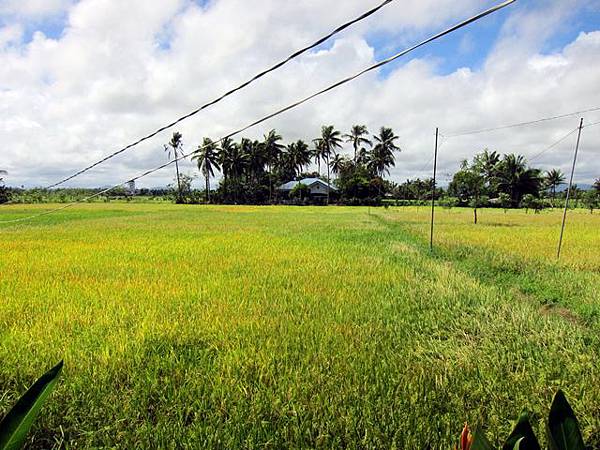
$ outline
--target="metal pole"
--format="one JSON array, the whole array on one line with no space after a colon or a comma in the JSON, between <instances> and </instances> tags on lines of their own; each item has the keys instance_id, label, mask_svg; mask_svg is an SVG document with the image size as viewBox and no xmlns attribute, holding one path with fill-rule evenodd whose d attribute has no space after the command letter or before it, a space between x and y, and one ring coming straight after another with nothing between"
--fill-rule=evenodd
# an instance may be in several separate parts
<instances>
[{"instance_id":1,"label":"metal pole","mask_svg":"<svg viewBox=\"0 0 600 450\"><path fill-rule=\"evenodd\" d=\"M561 229L557 252L557 259L561 258L560 257L566 220L570 197L576 164L580 142L584 119L581 117L579 128L577 140L574 155L572 168L569 182L566 197Z\"/></svg>"},{"instance_id":2,"label":"metal pole","mask_svg":"<svg viewBox=\"0 0 600 450\"><path fill-rule=\"evenodd\" d=\"M431 216L430 239L430 249L432 252L433 248L434 223L435 204L436 184L437 160L438 148L438 144L439 128L436 128L435 139L434 161L433 172L432 200L431 205Z\"/></svg>"}]
</instances>

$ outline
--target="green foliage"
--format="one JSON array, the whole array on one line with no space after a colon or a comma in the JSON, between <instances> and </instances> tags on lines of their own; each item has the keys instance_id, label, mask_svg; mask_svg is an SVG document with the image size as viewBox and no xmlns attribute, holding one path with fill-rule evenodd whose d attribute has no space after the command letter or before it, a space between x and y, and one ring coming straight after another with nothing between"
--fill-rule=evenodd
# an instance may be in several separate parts
<instances>
[{"instance_id":1,"label":"green foliage","mask_svg":"<svg viewBox=\"0 0 600 450\"><path fill-rule=\"evenodd\" d=\"M532 209L537 213L544 209L546 205L542 199L538 198L531 194L527 194L522 197L521 203L521 207L527 210Z\"/></svg>"},{"instance_id":2,"label":"green foliage","mask_svg":"<svg viewBox=\"0 0 600 450\"><path fill-rule=\"evenodd\" d=\"M582 200L585 207L590 210L590 214L596 209L600 209L600 191L591 190L585 192L582 197Z\"/></svg>"},{"instance_id":3,"label":"green foliage","mask_svg":"<svg viewBox=\"0 0 600 450\"><path fill-rule=\"evenodd\" d=\"M17 402L0 423L0 450L16 450L22 447L25 442L27 435L43 405L57 383L64 363L62 361L47 372L38 379Z\"/></svg>"},{"instance_id":4,"label":"green foliage","mask_svg":"<svg viewBox=\"0 0 600 450\"><path fill-rule=\"evenodd\" d=\"M511 434L507 439L503 447L503 450L512 450L517 448L521 450L541 450L539 443L535 435L529 420L529 415L527 411L524 411L520 416Z\"/></svg>"},{"instance_id":5,"label":"green foliage","mask_svg":"<svg viewBox=\"0 0 600 450\"><path fill-rule=\"evenodd\" d=\"M546 427L547 433L547 445L549 450L586 450L576 417L563 392L559 390L555 395L551 406ZM525 410L520 416L511 433L502 446L502 450L542 450L529 419L529 415ZM472 437L468 431L468 427L466 424L461 436L460 450L493 450L492 446L485 436L479 425Z\"/></svg>"},{"instance_id":6,"label":"green foliage","mask_svg":"<svg viewBox=\"0 0 600 450\"><path fill-rule=\"evenodd\" d=\"M554 397L550 411L547 426L547 437L549 450L585 450L585 448L577 419L563 392L559 390Z\"/></svg>"},{"instance_id":7,"label":"green foliage","mask_svg":"<svg viewBox=\"0 0 600 450\"><path fill-rule=\"evenodd\" d=\"M309 197L310 195L310 188L306 184L298 183L290 192L290 198L303 200L304 199Z\"/></svg>"},{"instance_id":8,"label":"green foliage","mask_svg":"<svg viewBox=\"0 0 600 450\"><path fill-rule=\"evenodd\" d=\"M457 197L451 197L447 196L440 199L439 198L438 204L443 207L446 208L450 209L459 205L460 201Z\"/></svg>"}]
</instances>

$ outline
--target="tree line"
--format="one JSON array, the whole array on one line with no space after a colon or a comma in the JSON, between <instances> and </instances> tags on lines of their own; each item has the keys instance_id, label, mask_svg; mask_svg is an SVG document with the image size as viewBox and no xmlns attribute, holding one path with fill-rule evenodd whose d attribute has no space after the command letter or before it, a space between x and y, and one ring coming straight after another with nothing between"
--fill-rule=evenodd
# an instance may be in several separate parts
<instances>
[{"instance_id":1,"label":"tree line","mask_svg":"<svg viewBox=\"0 0 600 450\"><path fill-rule=\"evenodd\" d=\"M364 198L383 195L383 178L395 164L395 152L401 151L396 142L398 138L390 127L381 127L377 134L371 135L365 125L354 125L348 133L344 134L331 125L321 127L321 133L309 143L301 139L285 145L281 135L275 130L270 130L260 141L243 138L237 143L229 138L216 142L206 137L190 157L196 164L205 181L204 195L206 203L272 203L279 200L276 187L286 182L309 177L321 178L330 185L334 175L343 195L353 189ZM165 149L169 158L175 159L177 202L185 202L191 191L191 181L189 176L181 176L177 159L183 155L181 133L175 131ZM348 157L339 153L344 143L351 144L354 156ZM222 175L217 189L211 189L211 181L216 178L217 172ZM317 172L309 172L313 162L317 168ZM328 192L326 202L328 203L333 192Z\"/></svg>"},{"instance_id":2,"label":"tree line","mask_svg":"<svg viewBox=\"0 0 600 450\"><path fill-rule=\"evenodd\" d=\"M371 135L365 125L355 125L345 134L331 126L322 126L320 135L310 141L298 140L286 145L277 130L271 130L260 140L241 139L238 143L228 138L217 143L206 137L191 156L204 178L204 190L192 190L193 177L180 171L178 158L183 156L183 136L178 132L174 133L165 148L168 158L175 159L176 184L169 189L137 189L137 195L161 199L171 195L177 203L221 203L264 204L280 202L307 203L312 201L303 189L294 190L289 197L283 198L276 188L286 182L310 177L319 178L337 188L331 193L336 203L353 205L390 203L403 204L418 204L430 201L434 194L433 179L412 179L398 184L384 178L395 165L395 153L402 151L397 144L398 137L390 127L381 127L376 135ZM441 206L468 206L473 208L476 222L478 207L524 208L539 211L544 208L557 206L564 198L565 175L558 169L544 171L530 166L524 156L512 153L503 155L487 149L475 155L472 160L464 160L446 188L436 187L435 196ZM12 200L20 202L71 201L94 192L78 189L62 189L51 191L6 188L2 180L6 172L0 170L0 203L5 202L12 196ZM583 206L593 211L600 208L600 177L589 190L585 191L574 185L572 191L573 207ZM124 189L116 189L100 200L123 198L130 200L131 193ZM352 148L348 156L340 153L344 143ZM221 177L219 184L213 183L219 173ZM322 201L329 204L329 194ZM309 171L316 166L317 171Z\"/></svg>"}]
</instances>

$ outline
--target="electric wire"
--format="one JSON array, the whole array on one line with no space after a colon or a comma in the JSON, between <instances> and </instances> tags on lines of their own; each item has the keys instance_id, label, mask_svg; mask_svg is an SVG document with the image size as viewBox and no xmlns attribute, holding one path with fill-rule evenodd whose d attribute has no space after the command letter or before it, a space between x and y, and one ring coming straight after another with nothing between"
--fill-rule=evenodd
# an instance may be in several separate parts
<instances>
[{"instance_id":1,"label":"electric wire","mask_svg":"<svg viewBox=\"0 0 600 450\"><path fill-rule=\"evenodd\" d=\"M589 109L548 117L538 119L530 121L501 126L492 128L488 128L464 132L453 134L447 136L448 138L452 138L489 132L525 126L569 117L576 115L592 112L600 111L600 107L595 107Z\"/></svg>"},{"instance_id":2,"label":"electric wire","mask_svg":"<svg viewBox=\"0 0 600 450\"><path fill-rule=\"evenodd\" d=\"M239 134L264 122L299 106L342 85L346 84L368 73L388 64L413 51L427 44L453 32L504 8L515 2L517 0L507 0L482 12L424 40L419 43L399 52L392 56L376 63L360 71L306 97L261 118L217 140L221 142ZM202 146L197 149L173 159L166 163L154 168L126 181L100 191L90 196L52 210L26 217L5 221L0 221L0 223L14 223L32 219L60 211L65 209L90 200L121 186L130 181L136 181L169 166L175 162L190 156L197 151L201 150L206 146Z\"/></svg>"},{"instance_id":3,"label":"electric wire","mask_svg":"<svg viewBox=\"0 0 600 450\"><path fill-rule=\"evenodd\" d=\"M320 38L313 43L295 52L285 59L264 70L238 86L228 91L215 99L204 104L196 109L147 135L124 147L110 154L96 162L46 187L45 189L50 189L63 184L101 164L153 137L164 131L173 127L185 120L212 106L233 94L245 88L259 79L272 72L280 68L296 58L320 45L341 32L355 24L371 16L395 0L386 0L377 6L338 27L328 34Z\"/></svg>"}]
</instances>

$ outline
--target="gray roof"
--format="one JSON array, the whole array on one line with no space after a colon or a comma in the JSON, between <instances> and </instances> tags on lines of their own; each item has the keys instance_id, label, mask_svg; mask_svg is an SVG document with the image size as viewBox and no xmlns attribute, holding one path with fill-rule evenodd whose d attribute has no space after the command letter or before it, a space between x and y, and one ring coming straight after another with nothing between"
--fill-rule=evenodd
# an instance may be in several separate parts
<instances>
[{"instance_id":1,"label":"gray roof","mask_svg":"<svg viewBox=\"0 0 600 450\"><path fill-rule=\"evenodd\" d=\"M291 191L296 185L301 184L306 185L310 187L316 183L320 183L327 187L328 183L318 178L305 178L298 181L291 181L284 184L278 187L277 189L283 191ZM330 190L335 191L337 190L333 185L329 184Z\"/></svg>"}]
</instances>

